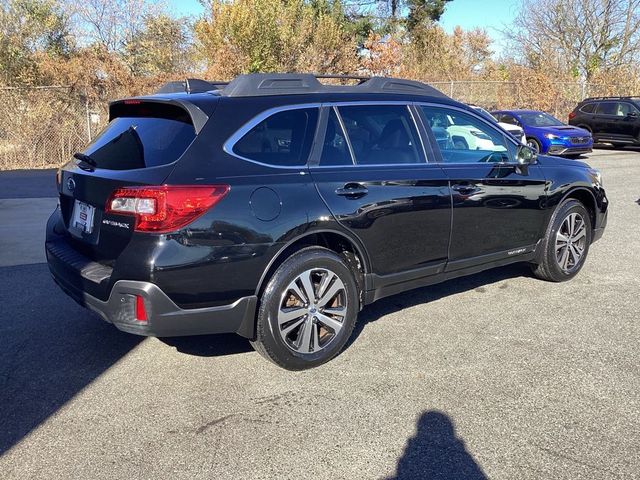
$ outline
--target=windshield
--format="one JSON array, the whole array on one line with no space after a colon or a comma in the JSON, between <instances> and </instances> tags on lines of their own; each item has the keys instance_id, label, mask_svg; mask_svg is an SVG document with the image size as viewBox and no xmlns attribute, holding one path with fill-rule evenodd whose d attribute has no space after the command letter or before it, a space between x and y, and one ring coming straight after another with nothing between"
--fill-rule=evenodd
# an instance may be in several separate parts
<instances>
[{"instance_id":1,"label":"windshield","mask_svg":"<svg viewBox=\"0 0 640 480\"><path fill-rule=\"evenodd\" d=\"M518 114L523 124L531 126L539 127L556 126L564 126L565 124L559 120L552 116L546 113L542 112L522 112Z\"/></svg>"},{"instance_id":2,"label":"windshield","mask_svg":"<svg viewBox=\"0 0 640 480\"><path fill-rule=\"evenodd\" d=\"M124 115L113 119L93 142L83 153L90 156L95 163L97 168L119 170L145 168L168 164L175 161L180 157L195 138L195 130L188 115L180 108L163 106L161 111L158 107L136 106L135 110L130 108Z\"/></svg>"}]
</instances>

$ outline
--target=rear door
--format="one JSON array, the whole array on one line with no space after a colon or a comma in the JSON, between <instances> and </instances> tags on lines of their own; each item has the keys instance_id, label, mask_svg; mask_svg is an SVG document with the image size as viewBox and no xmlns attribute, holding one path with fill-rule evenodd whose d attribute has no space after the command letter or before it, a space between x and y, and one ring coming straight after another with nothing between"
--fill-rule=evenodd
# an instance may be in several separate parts
<instances>
[{"instance_id":1,"label":"rear door","mask_svg":"<svg viewBox=\"0 0 640 480\"><path fill-rule=\"evenodd\" d=\"M163 103L153 103L132 100L112 106L111 122L84 151L85 161L73 160L62 169L59 187L61 213L66 228L75 247L91 259L98 261L108 261L116 258L128 242L134 230L133 217L120 215L116 216L105 214L105 205L112 192L119 187L131 185L155 185L162 184L174 167L176 161L181 157L196 138L196 131L189 112L176 105Z\"/></svg>"},{"instance_id":2,"label":"rear door","mask_svg":"<svg viewBox=\"0 0 640 480\"><path fill-rule=\"evenodd\" d=\"M442 169L423 147L411 107L401 103L369 103L365 104L337 104L326 107L326 125L322 153L316 164L309 168L321 197L337 220L359 238L366 248L376 275L389 275L415 269L416 277L432 274L442 270L447 258L451 216L450 194L446 177Z\"/></svg>"},{"instance_id":3,"label":"rear door","mask_svg":"<svg viewBox=\"0 0 640 480\"><path fill-rule=\"evenodd\" d=\"M453 107L445 107L437 105L421 105L420 110L426 125L439 127L446 121L447 130L467 139L467 146L453 144L445 148L439 147L443 168L451 183L453 206L453 216L448 270L454 270L531 252L537 242L543 235L546 223L546 212L544 208L546 196L546 182L541 168L537 165L519 166L514 160L518 145L501 131L480 117Z\"/></svg>"},{"instance_id":4,"label":"rear door","mask_svg":"<svg viewBox=\"0 0 640 480\"><path fill-rule=\"evenodd\" d=\"M595 111L594 121L595 125L594 131L597 131L598 139L604 140L609 139L614 139L619 135L618 131L617 120L618 102L610 101L604 101L599 103Z\"/></svg>"}]
</instances>

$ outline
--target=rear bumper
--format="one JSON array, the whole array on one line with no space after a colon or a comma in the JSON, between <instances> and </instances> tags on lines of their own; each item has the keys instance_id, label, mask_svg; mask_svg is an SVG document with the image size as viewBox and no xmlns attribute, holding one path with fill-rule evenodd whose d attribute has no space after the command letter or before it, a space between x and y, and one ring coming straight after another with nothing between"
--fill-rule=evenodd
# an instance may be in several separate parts
<instances>
[{"instance_id":1,"label":"rear bumper","mask_svg":"<svg viewBox=\"0 0 640 480\"><path fill-rule=\"evenodd\" d=\"M251 339L254 333L257 299L255 295L240 297L231 304L201 308L182 308L176 305L158 285L148 281L118 280L111 286L112 269L90 260L74 250L62 239L46 241L45 248L48 265L53 278L63 291L83 306L95 312L108 322L113 324L120 330L135 334L149 336L178 336L225 333L236 333ZM147 322L137 321L135 308L137 296L142 297L147 315Z\"/></svg>"},{"instance_id":2,"label":"rear bumper","mask_svg":"<svg viewBox=\"0 0 640 480\"><path fill-rule=\"evenodd\" d=\"M237 333L248 338L253 338L254 322L257 300L256 296L242 297L232 304L222 306L193 309L181 309L156 285L148 282L121 280L115 283L107 300L103 301L73 287L52 270L53 278L64 291L83 306L95 312L108 322L114 324L119 330L138 335L160 337L228 333ZM136 296L142 297L147 315L147 322L138 321L135 314Z\"/></svg>"}]
</instances>

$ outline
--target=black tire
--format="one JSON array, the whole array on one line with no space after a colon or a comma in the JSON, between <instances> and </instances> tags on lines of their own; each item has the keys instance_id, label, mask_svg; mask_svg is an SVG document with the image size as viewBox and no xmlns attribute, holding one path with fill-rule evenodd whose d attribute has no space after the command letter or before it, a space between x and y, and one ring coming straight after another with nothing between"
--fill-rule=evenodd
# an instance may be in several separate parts
<instances>
[{"instance_id":1,"label":"black tire","mask_svg":"<svg viewBox=\"0 0 640 480\"><path fill-rule=\"evenodd\" d=\"M295 253L278 268L270 279L260 298L260 305L257 316L256 337L251 343L254 348L267 359L288 370L302 370L316 367L330 360L340 353L350 337L356 322L359 306L359 292L353 272L341 257L329 249L318 247L307 247ZM315 293L321 292L321 284L325 279L324 275L332 280L324 290L325 294L335 287L340 289L335 296L330 298L333 307L324 307L315 299L305 304L306 298L302 298L307 291L300 279L308 276ZM279 316L293 310L297 313L304 312L301 316L287 322L279 323ZM337 333L325 323L327 316L341 324ZM327 311L344 308L345 314L335 316ZM294 282L302 295L295 294L293 290L289 288ZM283 336L281 332L286 331L291 327L290 331ZM335 278L324 272L334 273ZM293 326L300 322L299 326Z\"/></svg>"},{"instance_id":2,"label":"black tire","mask_svg":"<svg viewBox=\"0 0 640 480\"><path fill-rule=\"evenodd\" d=\"M556 208L541 245L540 263L532 265L533 274L543 280L558 282L569 280L575 276L582 268L587 257L592 236L592 228L590 214L580 201L573 199L568 199ZM584 224L584 235L574 247L575 252L582 252L577 262L570 247L566 246L567 256L567 262L564 262L565 257L563 256L565 251L562 247L558 248L558 242L562 242L558 235L559 230L564 237L567 225L565 222L571 222L570 217L574 214L578 215ZM574 232L578 233L579 227Z\"/></svg>"},{"instance_id":3,"label":"black tire","mask_svg":"<svg viewBox=\"0 0 640 480\"><path fill-rule=\"evenodd\" d=\"M537 154L541 153L541 146L540 142L536 139L532 137L527 137L526 140L527 144L530 148L534 149Z\"/></svg>"}]
</instances>

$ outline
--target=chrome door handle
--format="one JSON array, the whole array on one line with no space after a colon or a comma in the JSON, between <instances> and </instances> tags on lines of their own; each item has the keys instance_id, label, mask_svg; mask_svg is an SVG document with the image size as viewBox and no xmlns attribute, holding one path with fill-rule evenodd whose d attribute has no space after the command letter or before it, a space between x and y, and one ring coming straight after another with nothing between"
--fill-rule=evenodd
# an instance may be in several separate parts
<instances>
[{"instance_id":1,"label":"chrome door handle","mask_svg":"<svg viewBox=\"0 0 640 480\"><path fill-rule=\"evenodd\" d=\"M344 196L350 198L360 198L368 193L368 189L363 185L359 183L347 183L341 188L336 189L335 193L340 196Z\"/></svg>"}]
</instances>

